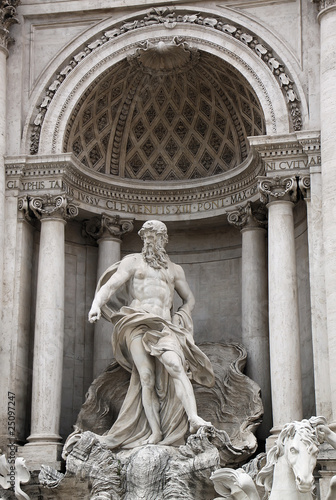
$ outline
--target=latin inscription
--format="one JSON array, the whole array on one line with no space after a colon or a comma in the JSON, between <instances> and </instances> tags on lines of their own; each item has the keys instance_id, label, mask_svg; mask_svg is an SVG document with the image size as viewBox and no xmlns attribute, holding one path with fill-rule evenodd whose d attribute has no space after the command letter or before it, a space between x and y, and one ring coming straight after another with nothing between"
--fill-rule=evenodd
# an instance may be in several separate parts
<instances>
[{"instance_id":1,"label":"latin inscription","mask_svg":"<svg viewBox=\"0 0 336 500\"><path fill-rule=\"evenodd\" d=\"M101 196L80 191L68 185L60 180L51 180L47 180L23 182L16 180L8 180L6 185L8 190L18 190L26 192L33 192L55 190L60 190L73 198L74 201L107 210L129 214L138 215L136 214L155 216L172 216L185 215L203 212L209 212L222 209L246 201L258 191L256 186L213 200L196 201L191 203L183 203L179 204L173 203L159 203L155 204L149 203L138 203L116 200L110 191L103 189L99 192Z\"/></svg>"},{"instance_id":2,"label":"latin inscription","mask_svg":"<svg viewBox=\"0 0 336 500\"><path fill-rule=\"evenodd\" d=\"M321 156L316 156L308 159L293 160L283 161L277 161L265 162L267 172L268 171L273 171L296 170L307 169L313 166L320 165L321 163Z\"/></svg>"}]
</instances>

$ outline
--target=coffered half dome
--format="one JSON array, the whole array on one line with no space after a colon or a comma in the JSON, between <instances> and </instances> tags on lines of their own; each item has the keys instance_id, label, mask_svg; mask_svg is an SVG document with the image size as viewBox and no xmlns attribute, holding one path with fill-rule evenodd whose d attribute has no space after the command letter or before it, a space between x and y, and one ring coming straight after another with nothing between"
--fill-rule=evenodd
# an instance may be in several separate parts
<instances>
[{"instance_id":1,"label":"coffered half dome","mask_svg":"<svg viewBox=\"0 0 336 500\"><path fill-rule=\"evenodd\" d=\"M214 55L192 49L185 42L174 39L171 43L159 42L141 44L133 56L123 60L107 70L87 90L78 103L68 123L64 144L64 152L73 152L85 166L108 175L146 181L171 181L203 178L225 173L240 165L248 156L248 136L264 135L266 130L263 111L256 95L249 83L234 67Z\"/></svg>"}]
</instances>

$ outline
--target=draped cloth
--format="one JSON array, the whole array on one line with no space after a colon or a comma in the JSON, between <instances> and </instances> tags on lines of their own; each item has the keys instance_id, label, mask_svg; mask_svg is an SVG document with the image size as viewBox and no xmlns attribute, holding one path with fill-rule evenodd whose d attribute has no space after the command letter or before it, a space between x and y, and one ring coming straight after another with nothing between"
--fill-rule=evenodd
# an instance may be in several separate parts
<instances>
[{"instance_id":1,"label":"draped cloth","mask_svg":"<svg viewBox=\"0 0 336 500\"><path fill-rule=\"evenodd\" d=\"M102 307L102 315L113 323L112 345L116 361L131 374L130 384L124 401L117 419L109 431L98 439L112 449L119 448L133 448L139 445L152 434L143 408L140 378L137 370L133 362L129 347L133 339L140 336L145 349L155 360L155 388L160 404L160 425L163 438L160 444L177 446L184 443L184 437L188 428L188 420L181 401L176 396L174 382L160 361L160 357L164 351L173 351L179 356L189 377L196 382L207 387L212 387L214 383L214 376L210 361L207 357L195 344L193 338L193 326L191 316L182 309L175 313L179 326L146 311L132 308L127 305L129 297L126 283L113 297L112 301ZM107 269L97 284L97 292L101 287L117 271L119 262Z\"/></svg>"}]
</instances>

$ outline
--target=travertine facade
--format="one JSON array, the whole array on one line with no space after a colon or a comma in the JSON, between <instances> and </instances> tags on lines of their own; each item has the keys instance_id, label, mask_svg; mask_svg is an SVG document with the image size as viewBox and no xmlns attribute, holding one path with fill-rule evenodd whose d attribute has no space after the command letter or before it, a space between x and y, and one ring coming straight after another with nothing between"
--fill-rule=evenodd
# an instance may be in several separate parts
<instances>
[{"instance_id":1,"label":"travertine facade","mask_svg":"<svg viewBox=\"0 0 336 500\"><path fill-rule=\"evenodd\" d=\"M141 249L136 233L146 219L160 219L167 225L169 234L168 252L174 262L181 264L197 301L193 316L196 342L242 343L249 354L245 373L261 387L265 416L257 434L262 447L266 439L270 448L285 423L322 414L329 424L336 423L336 214L334 209L336 110L335 89L336 85L336 3L332 0L235 0L188 2L90 0L0 0L0 221L1 386L0 447L5 453L8 443L16 442L30 469L38 469L42 463L59 469L62 444L71 431L91 383L106 367L113 357L109 324L92 325L86 320L99 275L110 265ZM320 500L326 499L330 477L336 473L335 452L327 447L321 451Z\"/></svg>"}]
</instances>

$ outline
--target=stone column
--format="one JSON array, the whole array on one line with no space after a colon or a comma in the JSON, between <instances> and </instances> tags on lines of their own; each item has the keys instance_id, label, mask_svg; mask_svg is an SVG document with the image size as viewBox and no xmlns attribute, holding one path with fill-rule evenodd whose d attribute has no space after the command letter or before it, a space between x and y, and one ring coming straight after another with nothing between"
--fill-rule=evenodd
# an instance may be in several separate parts
<instances>
[{"instance_id":1,"label":"stone column","mask_svg":"<svg viewBox=\"0 0 336 500\"><path fill-rule=\"evenodd\" d=\"M133 224L131 220L122 219L118 216L111 217L103 213L100 218L96 217L84 222L83 226L86 233L97 241L99 248L97 272L97 278L98 280L108 267L119 261L121 257L121 240L123 235L133 230ZM111 341L112 325L103 319L95 324L93 366L93 375L95 379L109 364L113 357Z\"/></svg>"},{"instance_id":2,"label":"stone column","mask_svg":"<svg viewBox=\"0 0 336 500\"><path fill-rule=\"evenodd\" d=\"M78 209L63 195L55 196L45 195L41 197L29 197L28 206L22 207L28 217L30 210L41 222L41 227L38 270L34 346L32 399L31 432L25 450L25 457L29 459L30 466L43 463L52 464L57 467L61 449L59 431L61 403L63 355L64 321L65 251L65 240L64 235L66 220L78 214Z\"/></svg>"},{"instance_id":3,"label":"stone column","mask_svg":"<svg viewBox=\"0 0 336 500\"><path fill-rule=\"evenodd\" d=\"M242 343L247 348L247 356L246 374L260 386L264 410L263 421L257 432L258 438L264 440L268 437L272 422L269 350L268 327L268 293L267 274L266 231L265 210L252 209L251 202L235 211L228 212L228 222L234 225L241 230L242 238Z\"/></svg>"},{"instance_id":4,"label":"stone column","mask_svg":"<svg viewBox=\"0 0 336 500\"><path fill-rule=\"evenodd\" d=\"M322 194L323 230L325 261L325 279L326 293L327 323L329 346L330 374L332 413L332 420L336 423L336 300L336 216L335 193L336 178L335 159L336 113L336 99L335 95L336 81L336 0L321 0L319 16L321 38L320 43L320 50L321 86L320 90L321 102L321 147L322 169Z\"/></svg>"},{"instance_id":5,"label":"stone column","mask_svg":"<svg viewBox=\"0 0 336 500\"><path fill-rule=\"evenodd\" d=\"M306 202L307 211L309 261L310 289L312 334L314 365L315 398L316 404L316 414L325 416L329 423L332 418L332 411L330 391L328 344L328 339L326 309L325 280L323 236L322 205L321 166L314 166L310 168L310 175L300 177L299 182L300 191L303 195Z\"/></svg>"},{"instance_id":6,"label":"stone column","mask_svg":"<svg viewBox=\"0 0 336 500\"><path fill-rule=\"evenodd\" d=\"M293 210L297 187L295 178L283 178L279 177L271 178L265 177L259 179L259 187L262 197L262 201L267 203L268 213L269 305L269 329L273 425L272 434L276 435L284 424L291 421L302 419L302 402L298 305L297 282L295 248Z\"/></svg>"},{"instance_id":7,"label":"stone column","mask_svg":"<svg viewBox=\"0 0 336 500\"><path fill-rule=\"evenodd\" d=\"M4 217L5 211L5 165L4 160L6 153L6 122L7 78L7 70L6 63L8 55L8 45L11 40L9 30L12 24L16 23L15 14L19 0L0 0L0 212L2 216L0 219L0 345L3 347L0 350L0 362L1 372L4 378L1 384L0 395L0 400L2 403L0 413L0 448L5 450L8 443L8 426L7 403L8 391L11 390L8 383L4 382L9 379L10 365L10 352L8 357L8 348L11 344L11 332L5 329L3 323L3 271L4 259L3 261L5 238L5 221Z\"/></svg>"}]
</instances>

